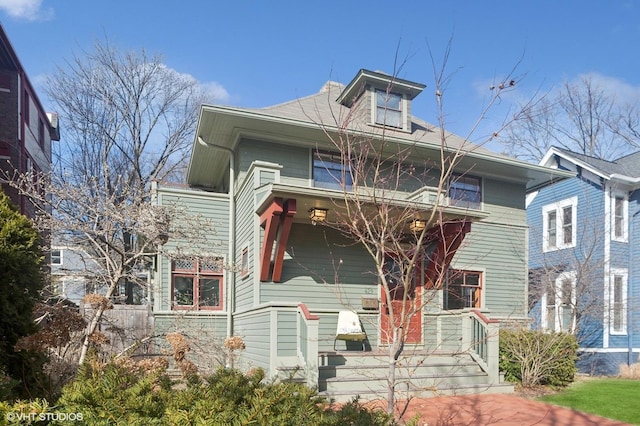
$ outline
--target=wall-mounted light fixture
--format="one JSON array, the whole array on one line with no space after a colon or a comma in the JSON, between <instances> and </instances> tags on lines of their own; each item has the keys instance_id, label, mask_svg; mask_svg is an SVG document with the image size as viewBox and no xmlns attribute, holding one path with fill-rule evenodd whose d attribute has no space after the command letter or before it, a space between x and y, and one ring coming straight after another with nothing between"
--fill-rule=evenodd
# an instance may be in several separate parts
<instances>
[{"instance_id":1,"label":"wall-mounted light fixture","mask_svg":"<svg viewBox=\"0 0 640 426\"><path fill-rule=\"evenodd\" d=\"M409 228L412 232L416 233L421 232L426 228L426 221L419 219L413 219L409 224Z\"/></svg>"},{"instance_id":2,"label":"wall-mounted light fixture","mask_svg":"<svg viewBox=\"0 0 640 426\"><path fill-rule=\"evenodd\" d=\"M314 225L320 222L324 222L326 219L328 209L318 208L312 208L308 210L309 214L309 218L311 219L313 225Z\"/></svg>"}]
</instances>

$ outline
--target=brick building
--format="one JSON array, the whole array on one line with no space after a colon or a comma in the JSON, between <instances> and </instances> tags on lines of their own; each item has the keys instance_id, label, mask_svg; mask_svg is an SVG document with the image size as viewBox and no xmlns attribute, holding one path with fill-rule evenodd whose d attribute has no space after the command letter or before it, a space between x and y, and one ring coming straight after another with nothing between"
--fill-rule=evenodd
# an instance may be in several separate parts
<instances>
[{"instance_id":1,"label":"brick building","mask_svg":"<svg viewBox=\"0 0 640 426\"><path fill-rule=\"evenodd\" d=\"M20 173L31 171L36 172L49 172L51 168L51 140L59 140L58 118L56 114L47 114L44 110L33 87L30 82L2 26L0 24L0 185L24 215L30 216L34 214L25 197L19 195L17 191L9 186L6 182L6 178L13 176L16 171Z\"/></svg>"}]
</instances>

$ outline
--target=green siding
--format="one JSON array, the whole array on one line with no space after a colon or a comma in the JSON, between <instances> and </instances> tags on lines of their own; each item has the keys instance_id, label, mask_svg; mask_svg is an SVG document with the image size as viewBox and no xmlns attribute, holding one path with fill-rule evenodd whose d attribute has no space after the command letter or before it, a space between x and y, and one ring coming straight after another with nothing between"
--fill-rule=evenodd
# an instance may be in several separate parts
<instances>
[{"instance_id":1,"label":"green siding","mask_svg":"<svg viewBox=\"0 0 640 426\"><path fill-rule=\"evenodd\" d=\"M249 266L249 273L246 277L236 273L236 284L235 305L236 311L241 311L249 309L253 306L253 268L255 261L253 226L256 219L252 184L247 184L242 187L241 192L237 194L236 201L236 261L238 265L241 260L242 250L248 246ZM253 177L249 176L246 178L250 179Z\"/></svg>"},{"instance_id":2,"label":"green siding","mask_svg":"<svg viewBox=\"0 0 640 426\"><path fill-rule=\"evenodd\" d=\"M190 214L197 215L210 219L214 225L214 234L209 236L207 249L208 253L222 256L226 258L228 254L229 235L228 231L229 225L229 203L228 196L221 194L215 194L198 191L193 191L181 189L177 190L172 188L160 188L158 192L158 205L165 205L175 204L185 206ZM171 260L163 256L158 257L159 287L156 294L160 297L156 301L156 311L167 311L171 309ZM190 249L184 241L177 241L171 238L164 248L168 253L179 247L183 249ZM228 281L227 276L224 283Z\"/></svg>"},{"instance_id":3,"label":"green siding","mask_svg":"<svg viewBox=\"0 0 640 426\"><path fill-rule=\"evenodd\" d=\"M277 311L277 328L278 332L277 339L277 356L295 356L297 353L297 327L296 323L297 319L297 312L285 312Z\"/></svg>"},{"instance_id":4,"label":"green siding","mask_svg":"<svg viewBox=\"0 0 640 426\"><path fill-rule=\"evenodd\" d=\"M355 308L359 309L361 305L361 296L378 295L377 279L372 275L373 265L369 256L362 247L340 236L337 232L326 227L294 223L289 239L283 267L282 282L278 283L264 282L260 283L260 304L275 301L304 302L311 310Z\"/></svg>"},{"instance_id":5,"label":"green siding","mask_svg":"<svg viewBox=\"0 0 640 426\"><path fill-rule=\"evenodd\" d=\"M489 309L491 315L521 317L526 315L526 277L527 271L525 242L526 238L526 228L522 227L485 223L481 222L472 223L471 231L465 238L452 263L452 267L457 269L478 270L484 272L484 281L483 285L484 299L483 308Z\"/></svg>"},{"instance_id":6,"label":"green siding","mask_svg":"<svg viewBox=\"0 0 640 426\"><path fill-rule=\"evenodd\" d=\"M269 310L262 310L236 316L234 326L234 334L242 337L246 343L246 349L240 353L240 358L244 367L249 368L260 367L268 371L270 366L270 353L271 339L270 335L271 313Z\"/></svg>"},{"instance_id":7,"label":"green siding","mask_svg":"<svg viewBox=\"0 0 640 426\"><path fill-rule=\"evenodd\" d=\"M238 158L239 174L240 178L242 179L252 163L257 160L269 162L282 165L281 176L284 178L309 179L309 166L310 152L308 148L298 147L275 143L249 139L242 139L239 144L236 153Z\"/></svg>"},{"instance_id":8,"label":"green siding","mask_svg":"<svg viewBox=\"0 0 640 426\"><path fill-rule=\"evenodd\" d=\"M196 364L202 373L211 373L220 366L224 365L225 360L222 354L222 350L226 333L226 315L186 314L181 315L167 314L156 314L154 319L155 323L155 334L163 337L162 339L157 339L158 351L170 351L170 347L164 336L170 333L177 332L183 335L190 344L191 349L185 357Z\"/></svg>"},{"instance_id":9,"label":"green siding","mask_svg":"<svg viewBox=\"0 0 640 426\"><path fill-rule=\"evenodd\" d=\"M525 194L525 188L523 184L501 182L491 179L484 179L484 192L483 197L484 211L491 215L486 220L496 223L522 225L526 225Z\"/></svg>"}]
</instances>

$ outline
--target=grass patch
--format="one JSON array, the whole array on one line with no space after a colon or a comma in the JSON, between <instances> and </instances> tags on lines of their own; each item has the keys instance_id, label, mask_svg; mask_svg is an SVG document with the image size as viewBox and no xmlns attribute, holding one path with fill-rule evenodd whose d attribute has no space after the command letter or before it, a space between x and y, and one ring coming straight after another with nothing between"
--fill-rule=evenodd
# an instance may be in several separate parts
<instances>
[{"instance_id":1,"label":"grass patch","mask_svg":"<svg viewBox=\"0 0 640 426\"><path fill-rule=\"evenodd\" d=\"M640 393L640 380L616 379L592 379L574 383L565 390L553 395L549 395L539 398L542 401L571 408L580 411L632 424L640 424L640 411L639 407Z\"/></svg>"}]
</instances>

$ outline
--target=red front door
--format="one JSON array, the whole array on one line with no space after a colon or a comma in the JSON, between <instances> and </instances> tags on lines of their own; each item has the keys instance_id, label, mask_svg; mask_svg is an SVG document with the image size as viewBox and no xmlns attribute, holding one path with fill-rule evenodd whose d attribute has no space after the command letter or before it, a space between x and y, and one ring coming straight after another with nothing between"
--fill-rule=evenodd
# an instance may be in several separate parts
<instances>
[{"instance_id":1,"label":"red front door","mask_svg":"<svg viewBox=\"0 0 640 426\"><path fill-rule=\"evenodd\" d=\"M387 298L386 293L382 287L381 332L381 338L383 345L393 341L393 333L401 326L404 337L404 342L408 344L418 344L422 342L422 287L419 283L419 279L414 278L407 287L406 291L401 279L399 279L400 271L395 259L389 258L386 264L387 278L390 297ZM419 277L422 268L417 267L414 276ZM391 327L392 322L390 317L393 317L393 323L396 327Z\"/></svg>"}]
</instances>

